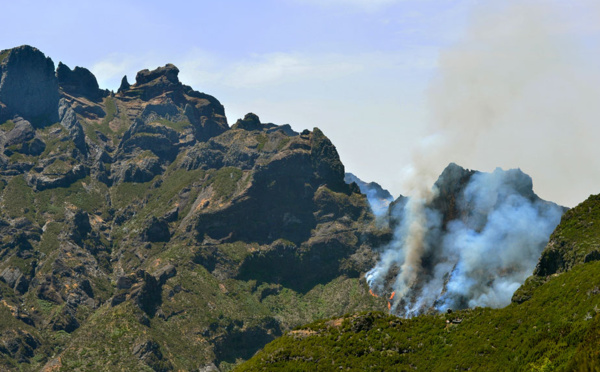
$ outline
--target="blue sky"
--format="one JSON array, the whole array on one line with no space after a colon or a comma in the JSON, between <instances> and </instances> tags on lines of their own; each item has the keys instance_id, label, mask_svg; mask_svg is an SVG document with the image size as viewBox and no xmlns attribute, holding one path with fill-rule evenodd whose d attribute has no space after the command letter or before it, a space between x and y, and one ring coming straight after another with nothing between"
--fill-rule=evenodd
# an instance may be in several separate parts
<instances>
[{"instance_id":1,"label":"blue sky","mask_svg":"<svg viewBox=\"0 0 600 372\"><path fill-rule=\"evenodd\" d=\"M295 130L320 127L335 143L347 170L368 181L376 180L396 194L411 193L406 181L423 173L437 175L450 160L465 166L490 171L496 166L519 167L533 176L536 189L543 197L571 205L600 190L600 180L591 158L600 158L591 142L574 150L560 148L570 154L564 162L554 156L565 137L573 145L593 137L592 123L598 112L581 103L599 91L586 83L597 79L600 9L592 0L563 2L550 0L495 1L457 0L330 0L118 1L88 2L59 0L54 2L28 1L3 3L3 31L0 35L0 50L27 43L37 47L57 63L87 67L95 73L102 87L116 90L123 75L133 84L137 70L173 63L180 68L180 80L196 89L215 96L224 104L230 124L248 112L256 112L263 122L290 123ZM490 118L470 113L473 95L480 107L491 107L504 113ZM564 90L569 94L541 99L534 93L548 89ZM577 174L587 173L577 190L562 180ZM532 115L526 108L542 111L549 105L555 112L552 118ZM507 62L498 66L494 51L504 50ZM560 132L561 125L575 127L576 137ZM506 92L525 92L515 99L506 100ZM522 142L511 140L516 130L523 131ZM513 75L527 84L507 85ZM566 58L555 50L568 50L573 57ZM482 86L460 82L485 80ZM571 108L586 112L572 115ZM427 176L421 182L430 182L433 176ZM537 75L544 83L528 77ZM477 62L473 69L463 68ZM571 106L571 98L580 103ZM490 104L486 99L502 102ZM465 131L476 135L462 136Z\"/></svg>"}]
</instances>

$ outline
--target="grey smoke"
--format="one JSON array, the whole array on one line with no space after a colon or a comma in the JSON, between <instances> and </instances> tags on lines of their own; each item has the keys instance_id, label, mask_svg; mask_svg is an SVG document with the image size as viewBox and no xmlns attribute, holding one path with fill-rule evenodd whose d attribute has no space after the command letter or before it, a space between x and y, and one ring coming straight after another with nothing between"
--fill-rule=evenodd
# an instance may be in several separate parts
<instances>
[{"instance_id":1,"label":"grey smoke","mask_svg":"<svg viewBox=\"0 0 600 372\"><path fill-rule=\"evenodd\" d=\"M431 122L427 132L431 135L414 156L410 165L415 176L424 181L420 184L429 187L443 168L451 161L475 169L490 171L497 167L523 169L536 180L536 192L543 198L572 207L598 191L600 178L600 148L593 139L600 137L600 105L595 103L600 93L600 4L597 0L562 1L558 0L486 0L473 3L468 25L460 40L441 51L437 71L428 92ZM401 193L410 194L411 188L405 187ZM411 178L410 183L419 182Z\"/></svg>"},{"instance_id":2,"label":"grey smoke","mask_svg":"<svg viewBox=\"0 0 600 372\"><path fill-rule=\"evenodd\" d=\"M531 178L517 169L505 171L497 168L493 173L474 173L456 196L457 217L445 222L442 211L435 207L436 189L433 199L408 198L396 205L395 212L401 223L396 229L394 241L385 249L377 266L367 274L367 281L374 292L388 295L393 291L397 292L392 305L392 313L410 317L431 311L482 306L498 308L508 305L514 292L532 272L551 233L559 222L564 209L555 204L543 201L533 194ZM457 187L456 183L467 171L455 165L450 165L443 174L446 180L440 179L437 184L445 189Z\"/></svg>"}]
</instances>

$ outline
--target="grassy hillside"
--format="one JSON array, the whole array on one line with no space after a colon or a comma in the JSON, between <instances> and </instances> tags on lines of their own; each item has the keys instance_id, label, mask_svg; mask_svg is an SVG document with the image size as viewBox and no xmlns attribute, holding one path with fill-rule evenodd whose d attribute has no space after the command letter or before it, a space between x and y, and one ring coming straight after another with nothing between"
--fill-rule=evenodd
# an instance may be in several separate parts
<instances>
[{"instance_id":1,"label":"grassy hillside","mask_svg":"<svg viewBox=\"0 0 600 372\"><path fill-rule=\"evenodd\" d=\"M422 316L411 319L402 319L379 312L366 312L317 322L296 329L268 345L253 358L236 371L281 370L407 370L445 371L450 370L482 370L499 371L503 370L552 371L597 370L600 366L598 358L598 344L600 321L600 261L575 267L572 271L554 277L535 290L531 299L521 304L514 304L499 310L479 308L434 316Z\"/></svg>"}]
</instances>

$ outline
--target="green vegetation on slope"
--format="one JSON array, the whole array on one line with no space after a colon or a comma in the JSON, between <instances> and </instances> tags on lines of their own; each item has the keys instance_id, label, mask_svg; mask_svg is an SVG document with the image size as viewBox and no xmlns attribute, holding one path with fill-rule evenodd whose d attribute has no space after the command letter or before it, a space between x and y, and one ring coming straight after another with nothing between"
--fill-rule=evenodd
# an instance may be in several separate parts
<instances>
[{"instance_id":1,"label":"green vegetation on slope","mask_svg":"<svg viewBox=\"0 0 600 372\"><path fill-rule=\"evenodd\" d=\"M176 122L164 119L158 119L157 122L176 131L180 133L184 132L187 129L192 128L192 124L188 121L178 121Z\"/></svg>"},{"instance_id":2,"label":"green vegetation on slope","mask_svg":"<svg viewBox=\"0 0 600 372\"><path fill-rule=\"evenodd\" d=\"M531 299L521 304L514 304L502 309L479 308L434 316L422 316L411 319L403 319L377 312L347 315L340 319L324 320L298 328L268 345L253 358L241 366L237 371L280 370L411 370L443 371L450 370L484 370L495 371L512 370L547 371L598 370L600 366L597 349L588 343L599 339L600 314L600 261L574 267L572 271L553 277L535 290Z\"/></svg>"},{"instance_id":3,"label":"green vegetation on slope","mask_svg":"<svg viewBox=\"0 0 600 372\"><path fill-rule=\"evenodd\" d=\"M231 198L236 190L237 184L240 179L241 179L243 172L239 169L235 167L226 167L218 170L212 174L208 184L212 184L218 198L223 198L226 200Z\"/></svg>"},{"instance_id":4,"label":"green vegetation on slope","mask_svg":"<svg viewBox=\"0 0 600 372\"><path fill-rule=\"evenodd\" d=\"M600 195L592 195L585 201L564 214L560 223L551 236L548 246L543 253L535 273L540 276L553 274L565 271L578 264L594 260L600 260Z\"/></svg>"},{"instance_id":5,"label":"green vegetation on slope","mask_svg":"<svg viewBox=\"0 0 600 372\"><path fill-rule=\"evenodd\" d=\"M127 356L133 354L146 342L155 342L160 353L173 364L171 368L182 370L193 370L204 363L209 364L216 356L220 361L219 368L227 370L244 360L235 358L241 356L251 357L262 342L271 340L276 336L279 329L275 319L281 320L285 326L313 321L323 316L339 314L345 310L358 311L374 308L382 309L385 305L367 294L367 288L356 279L339 278L325 285L318 286L304 295L279 286L234 280L219 281L202 267L192 270L183 270L163 287L163 302L160 316L148 317L139 309L127 302L115 307L104 307L88 318L84 326L71 335L62 354L62 370L89 370L110 371L117 367L132 370L146 370L142 361ZM248 349L248 339L255 339L255 348ZM165 363L156 358L155 363ZM211 344L217 345L213 351ZM150 363L153 368L159 365Z\"/></svg>"}]
</instances>

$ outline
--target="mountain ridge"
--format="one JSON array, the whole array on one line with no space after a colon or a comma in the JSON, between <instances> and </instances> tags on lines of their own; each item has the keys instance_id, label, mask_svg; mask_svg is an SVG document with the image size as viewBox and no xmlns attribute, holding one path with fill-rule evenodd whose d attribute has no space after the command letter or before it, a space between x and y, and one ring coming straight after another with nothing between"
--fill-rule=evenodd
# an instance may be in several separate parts
<instances>
[{"instance_id":1,"label":"mountain ridge","mask_svg":"<svg viewBox=\"0 0 600 372\"><path fill-rule=\"evenodd\" d=\"M317 128L296 133L287 125L264 124L251 112L230 127L220 101L179 82L177 67L170 65L138 72L134 85L124 81L117 93L101 90L92 73L83 67L70 68L61 63L55 71L52 60L34 47L23 46L0 52L0 97L0 124L0 282L1 310L6 316L0 326L0 361L1 368L29 370L105 370L113 366L134 370L161 370L213 368L224 370L249 357L260 347L294 326L325 316L386 305L367 295L368 289L360 277L374 262L373 245L385 238L376 228L365 198L356 187L344 183L344 167L332 142ZM40 91L40 96L27 97L28 90Z\"/></svg>"}]
</instances>

